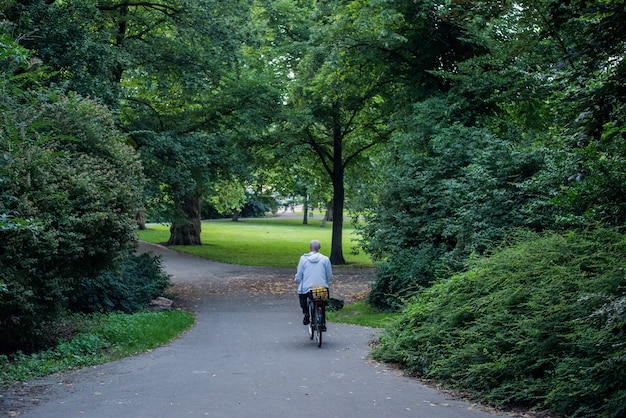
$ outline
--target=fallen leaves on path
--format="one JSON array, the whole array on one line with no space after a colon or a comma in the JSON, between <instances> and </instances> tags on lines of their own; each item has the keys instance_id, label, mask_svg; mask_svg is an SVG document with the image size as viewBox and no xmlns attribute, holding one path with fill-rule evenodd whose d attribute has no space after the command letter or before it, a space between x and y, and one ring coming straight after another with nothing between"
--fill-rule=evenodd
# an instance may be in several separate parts
<instances>
[{"instance_id":1,"label":"fallen leaves on path","mask_svg":"<svg viewBox=\"0 0 626 418\"><path fill-rule=\"evenodd\" d=\"M297 285L293 280L293 276L284 273L284 271L278 272L270 270L264 272L256 272L248 274L239 274L235 276L221 278L220 280L208 280L203 282L185 283L177 282L171 289L175 299L182 303L186 301L195 303L213 296L225 296L232 295L233 297L253 294L259 296L272 296L295 295L297 291ZM331 283L331 297L342 299L349 303L364 299L370 291L370 286L374 279L374 271L370 269L338 269Z\"/></svg>"}]
</instances>

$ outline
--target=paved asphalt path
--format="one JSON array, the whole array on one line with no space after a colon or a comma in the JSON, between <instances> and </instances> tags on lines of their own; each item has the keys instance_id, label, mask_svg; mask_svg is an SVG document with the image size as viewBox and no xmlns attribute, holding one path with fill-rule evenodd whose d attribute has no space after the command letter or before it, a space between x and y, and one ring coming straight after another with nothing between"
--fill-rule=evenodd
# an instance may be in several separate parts
<instances>
[{"instance_id":1,"label":"paved asphalt path","mask_svg":"<svg viewBox=\"0 0 626 418\"><path fill-rule=\"evenodd\" d=\"M474 404L449 399L443 394L384 365L368 360L369 344L375 337L376 331L370 328L330 323L321 348L308 338L291 283L295 269L268 269L225 265L174 252L158 246L142 244L139 251L151 251L163 256L165 268L184 297L183 306L197 314L196 324L191 330L167 345L146 353L103 365L41 379L0 393L0 410L7 416L59 418L78 417L108 418L117 417L147 418L162 417L338 417L344 418L391 417L467 418L497 416L495 412ZM336 287L350 290L350 283L359 280L344 275L336 268ZM261 294L261 289L274 289L268 294Z\"/></svg>"}]
</instances>

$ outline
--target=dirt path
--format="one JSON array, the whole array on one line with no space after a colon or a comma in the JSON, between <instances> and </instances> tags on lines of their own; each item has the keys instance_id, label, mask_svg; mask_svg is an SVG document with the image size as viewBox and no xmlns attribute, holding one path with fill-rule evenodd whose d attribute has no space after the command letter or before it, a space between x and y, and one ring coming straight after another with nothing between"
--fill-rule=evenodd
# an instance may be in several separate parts
<instances>
[{"instance_id":1,"label":"dirt path","mask_svg":"<svg viewBox=\"0 0 626 418\"><path fill-rule=\"evenodd\" d=\"M217 295L276 296L295 296L296 286L293 280L296 268L251 267L225 264L187 255L183 258L172 257L172 251L164 247L152 244L140 243L139 252L150 252L163 256L165 270L172 275L173 286L171 290L176 296L176 302L181 306L192 309L199 304ZM331 283L331 296L349 303L362 299L366 296L375 278L375 270L371 268L353 268L340 266L333 269L333 279Z\"/></svg>"}]
</instances>

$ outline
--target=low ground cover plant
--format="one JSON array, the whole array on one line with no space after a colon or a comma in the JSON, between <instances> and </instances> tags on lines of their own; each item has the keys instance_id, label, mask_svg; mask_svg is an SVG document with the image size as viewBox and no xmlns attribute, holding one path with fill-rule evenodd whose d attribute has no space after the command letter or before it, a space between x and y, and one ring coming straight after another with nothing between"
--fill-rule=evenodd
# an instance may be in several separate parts
<instances>
[{"instance_id":1,"label":"low ground cover plant","mask_svg":"<svg viewBox=\"0 0 626 418\"><path fill-rule=\"evenodd\" d=\"M60 341L55 347L45 351L29 354L18 352L11 355L0 355L0 387L14 382L31 379L59 372L103 363L152 349L171 340L192 326L195 320L193 313L178 311L149 312L147 311L134 314L117 313L107 314L74 315L66 320L65 326L75 330L76 334L70 339Z\"/></svg>"},{"instance_id":2,"label":"low ground cover plant","mask_svg":"<svg viewBox=\"0 0 626 418\"><path fill-rule=\"evenodd\" d=\"M398 363L414 374L437 380L472 393L493 404L521 405L534 408L551 410L569 417L617 417L626 415L626 237L612 229L586 232L520 234L511 245L498 249L488 257L473 259L467 272L439 282L416 297L407 304L400 318L383 338L373 355L379 360Z\"/></svg>"}]
</instances>

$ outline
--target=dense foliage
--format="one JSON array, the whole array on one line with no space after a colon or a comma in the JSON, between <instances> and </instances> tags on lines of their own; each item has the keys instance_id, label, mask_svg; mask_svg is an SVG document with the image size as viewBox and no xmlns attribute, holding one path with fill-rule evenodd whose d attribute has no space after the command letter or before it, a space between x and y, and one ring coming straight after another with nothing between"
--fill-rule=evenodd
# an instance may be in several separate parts
<instances>
[{"instance_id":1,"label":"dense foliage","mask_svg":"<svg viewBox=\"0 0 626 418\"><path fill-rule=\"evenodd\" d=\"M81 312L119 312L132 313L145 309L152 300L164 294L171 284L169 275L163 273L160 258L151 254L144 254L136 255L130 250L119 262L111 265L95 277L83 277L80 283L80 287L74 289L69 298L69 308L74 311Z\"/></svg>"},{"instance_id":2,"label":"dense foliage","mask_svg":"<svg viewBox=\"0 0 626 418\"><path fill-rule=\"evenodd\" d=\"M624 137L626 12L621 1L580 2L461 2L419 1L423 14L411 15L404 0L386 2L389 12L402 14L396 26L386 26L407 40L391 49L413 67L397 66L398 75L413 80L418 72L439 80L439 84L406 84L415 99L406 101L404 112L391 122L395 128L382 170L385 180L363 230L364 247L381 265L369 301L389 311L406 305L401 322L385 337L378 358L398 362L414 372L471 391L495 404L517 404L551 409L568 416L624 416L624 317L623 313L624 265L624 188L626 181ZM420 48L413 32L423 17L442 24L433 27L431 37L443 39L453 31L461 43L451 42L436 50L442 65L409 59L434 52ZM491 253L494 246L511 238L517 228L539 232L553 229L559 233L538 236L528 232L510 248Z\"/></svg>"},{"instance_id":3,"label":"dense foliage","mask_svg":"<svg viewBox=\"0 0 626 418\"><path fill-rule=\"evenodd\" d=\"M625 170L623 110L625 98L617 84L624 81L623 47L626 36L623 25L615 23L625 14L618 2L574 2L564 5L559 2L521 2L492 5L461 1L448 5L436 2L419 2L430 20L443 22L432 29L436 37L456 36L463 43L440 44L441 65L425 62L406 73L398 66L399 76L414 77L416 69L440 81L425 88L411 83L406 86L418 100L408 100L402 116L394 119L394 137L386 152L385 179L364 231L364 247L383 266L369 300L385 310L397 307L406 295L464 268L463 260L473 253L480 254L507 236L511 228L526 227L534 230L579 228L597 224L624 227L623 189L626 182ZM412 57L422 46L411 43L413 17L405 10L404 1L388 2L389 8L403 14L397 26L387 28L406 37L406 44L396 45L395 54ZM610 52L601 52L605 43Z\"/></svg>"},{"instance_id":4,"label":"dense foliage","mask_svg":"<svg viewBox=\"0 0 626 418\"><path fill-rule=\"evenodd\" d=\"M495 404L521 405L553 410L569 417L619 417L625 414L626 366L623 353L626 347L626 278L623 271L626 261L626 240L622 234L613 230L597 230L589 232L571 233L520 234L508 245L498 249L488 257L472 259L467 272L439 282L410 301L404 309L402 318L388 331L376 353L376 358L401 364L413 373L428 378L434 378L473 392Z\"/></svg>"},{"instance_id":5,"label":"dense foliage","mask_svg":"<svg viewBox=\"0 0 626 418\"><path fill-rule=\"evenodd\" d=\"M386 187L381 193L376 214L370 217L364 232L367 251L379 261L380 268L370 298L371 302L384 309L394 308L401 299L453 271L463 267L463 260L472 252L480 253L505 237L507 228L540 224L547 211L534 215L531 206L541 194L540 186L532 180L535 175L551 161L551 156L547 150L537 147L533 149L499 138L484 128L465 126L446 117L449 102L439 99L431 99L417 107L411 130L395 137L389 149L389 167L387 172Z\"/></svg>"},{"instance_id":6,"label":"dense foliage","mask_svg":"<svg viewBox=\"0 0 626 418\"><path fill-rule=\"evenodd\" d=\"M7 49L0 85L0 105L2 122L0 129L2 196L1 209L5 220L1 229L0 268L3 272L0 290L0 330L3 336L0 350L33 349L51 342L47 339L55 334L56 320L70 307L69 298L75 299L87 282L98 279L103 271L113 271L131 257L128 251L136 247L136 213L142 205L142 168L136 153L126 144L127 138L117 129L111 112L103 105L75 94L39 87L37 80L41 75L35 68L24 75L13 75L26 67L27 51L14 47L12 51ZM156 279L145 274L132 279L146 283ZM100 294L98 298L111 297Z\"/></svg>"},{"instance_id":7,"label":"dense foliage","mask_svg":"<svg viewBox=\"0 0 626 418\"><path fill-rule=\"evenodd\" d=\"M253 181L243 152L234 150L232 143L239 138L246 139L257 134L267 122L263 116L278 103L279 95L273 92L254 56L249 63L244 50L253 48L256 41L248 31L250 6L244 1L192 0L175 0L148 2L71 0L67 1L34 0L30 1L8 1L0 3L0 15L10 32L27 48L35 52L38 61L46 66L47 83L65 91L72 91L104 103L115 113L117 125L131 135L133 147L142 150L148 184L144 203L150 217L161 218L164 214L172 225L171 244L199 245L201 203L213 190L212 183L236 177L241 189ZM170 142L175 155L170 154L165 142ZM164 171L152 170L150 166L156 163ZM205 153L210 153L217 158L206 158Z\"/></svg>"}]
</instances>

